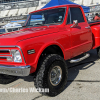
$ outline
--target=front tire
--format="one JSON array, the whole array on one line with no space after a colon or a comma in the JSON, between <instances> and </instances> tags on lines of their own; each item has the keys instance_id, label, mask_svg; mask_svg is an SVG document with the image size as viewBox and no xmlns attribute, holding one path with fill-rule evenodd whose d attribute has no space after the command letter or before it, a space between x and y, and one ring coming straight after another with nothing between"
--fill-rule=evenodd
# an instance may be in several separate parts
<instances>
[{"instance_id":1,"label":"front tire","mask_svg":"<svg viewBox=\"0 0 100 100\"><path fill-rule=\"evenodd\" d=\"M42 62L41 62L39 71L38 72L35 80L35 84L36 88L40 88L46 90L44 89L49 89L49 92L44 92L46 91L42 92L39 92L45 95L51 96L55 96L62 92L65 88L67 83L68 71L66 63L64 59L60 56L56 54L51 54L47 56L46 56Z\"/></svg>"}]
</instances>

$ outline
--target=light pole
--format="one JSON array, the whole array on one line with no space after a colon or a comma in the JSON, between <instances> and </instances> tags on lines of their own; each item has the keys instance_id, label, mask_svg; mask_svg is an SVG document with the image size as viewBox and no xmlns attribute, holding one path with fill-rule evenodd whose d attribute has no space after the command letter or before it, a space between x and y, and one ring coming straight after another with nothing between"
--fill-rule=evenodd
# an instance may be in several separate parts
<instances>
[{"instance_id":1,"label":"light pole","mask_svg":"<svg viewBox=\"0 0 100 100\"><path fill-rule=\"evenodd\" d=\"M93 0L91 2L91 6L93 4Z\"/></svg>"},{"instance_id":2,"label":"light pole","mask_svg":"<svg viewBox=\"0 0 100 100\"><path fill-rule=\"evenodd\" d=\"M82 6L83 4L83 0L82 1Z\"/></svg>"}]
</instances>

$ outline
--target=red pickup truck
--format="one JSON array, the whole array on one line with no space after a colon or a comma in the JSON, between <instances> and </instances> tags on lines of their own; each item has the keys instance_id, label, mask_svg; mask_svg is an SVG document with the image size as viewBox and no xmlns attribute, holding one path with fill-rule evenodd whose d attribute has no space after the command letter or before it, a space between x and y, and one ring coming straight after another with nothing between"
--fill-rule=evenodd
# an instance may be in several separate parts
<instances>
[{"instance_id":1,"label":"red pickup truck","mask_svg":"<svg viewBox=\"0 0 100 100\"><path fill-rule=\"evenodd\" d=\"M30 13L24 25L23 29L9 33L1 34L0 37L0 83L2 84L6 84L14 80L16 76L27 76L30 74L35 73L35 84L36 88L48 88L49 92L43 94L45 94L51 96L55 96L62 92L65 88L67 83L68 71L67 67L68 67L65 61L66 60L70 60L70 63L76 63L81 61L85 59L91 55L85 52L96 48L98 56L100 57L100 22L94 22L88 23L85 16L84 12L81 6L77 5L60 5L62 6L57 6L43 9L41 10L35 11ZM77 56L82 54L86 54L83 57L76 59L73 58Z\"/></svg>"}]
</instances>

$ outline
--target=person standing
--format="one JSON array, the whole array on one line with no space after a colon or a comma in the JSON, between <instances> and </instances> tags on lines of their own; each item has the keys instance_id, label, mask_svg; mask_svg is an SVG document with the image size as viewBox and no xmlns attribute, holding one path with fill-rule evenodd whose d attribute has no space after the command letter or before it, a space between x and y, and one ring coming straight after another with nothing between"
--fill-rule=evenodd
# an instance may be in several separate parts
<instances>
[{"instance_id":1,"label":"person standing","mask_svg":"<svg viewBox=\"0 0 100 100\"><path fill-rule=\"evenodd\" d=\"M95 21L100 20L99 14L97 13L96 12L94 19Z\"/></svg>"}]
</instances>

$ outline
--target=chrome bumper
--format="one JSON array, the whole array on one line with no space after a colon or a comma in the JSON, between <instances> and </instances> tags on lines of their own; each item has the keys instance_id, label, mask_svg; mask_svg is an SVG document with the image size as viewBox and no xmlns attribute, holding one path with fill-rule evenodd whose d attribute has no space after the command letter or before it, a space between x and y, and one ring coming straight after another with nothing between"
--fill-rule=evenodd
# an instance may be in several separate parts
<instances>
[{"instance_id":1,"label":"chrome bumper","mask_svg":"<svg viewBox=\"0 0 100 100\"><path fill-rule=\"evenodd\" d=\"M30 68L32 67L28 66L12 66L4 65L0 65L0 74L3 74L17 76L28 76L30 73Z\"/></svg>"}]
</instances>

